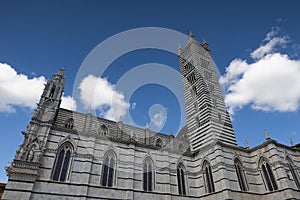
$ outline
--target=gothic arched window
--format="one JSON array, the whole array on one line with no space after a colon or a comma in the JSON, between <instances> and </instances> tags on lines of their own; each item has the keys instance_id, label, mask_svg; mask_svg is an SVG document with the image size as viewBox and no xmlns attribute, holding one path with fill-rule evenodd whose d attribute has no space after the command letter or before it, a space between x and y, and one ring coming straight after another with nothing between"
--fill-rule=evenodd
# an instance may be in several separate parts
<instances>
[{"instance_id":1,"label":"gothic arched window","mask_svg":"<svg viewBox=\"0 0 300 200\"><path fill-rule=\"evenodd\" d=\"M34 154L36 150L37 146L36 144L33 144L28 152L27 157L27 159L25 160L32 161L34 160Z\"/></svg>"},{"instance_id":2,"label":"gothic arched window","mask_svg":"<svg viewBox=\"0 0 300 200\"><path fill-rule=\"evenodd\" d=\"M298 189L300 189L300 187L299 174L295 171L294 166L292 160L288 157L287 156L288 166L290 171L292 175L294 181Z\"/></svg>"},{"instance_id":3,"label":"gothic arched window","mask_svg":"<svg viewBox=\"0 0 300 200\"><path fill-rule=\"evenodd\" d=\"M270 165L265 158L261 158L260 164L262 176L267 189L270 191L277 190L278 188L275 178Z\"/></svg>"},{"instance_id":4,"label":"gothic arched window","mask_svg":"<svg viewBox=\"0 0 300 200\"><path fill-rule=\"evenodd\" d=\"M54 85L51 89L49 96L50 98L54 98L55 91L56 87Z\"/></svg>"},{"instance_id":5,"label":"gothic arched window","mask_svg":"<svg viewBox=\"0 0 300 200\"><path fill-rule=\"evenodd\" d=\"M204 182L206 190L207 193L211 193L215 191L214 183L212 173L211 167L209 163L207 162L209 161L205 161L203 164L202 170L203 172Z\"/></svg>"},{"instance_id":6,"label":"gothic arched window","mask_svg":"<svg viewBox=\"0 0 300 200\"><path fill-rule=\"evenodd\" d=\"M65 128L69 129L73 129L74 125L74 120L71 118L70 118L66 121L65 126Z\"/></svg>"},{"instance_id":7,"label":"gothic arched window","mask_svg":"<svg viewBox=\"0 0 300 200\"><path fill-rule=\"evenodd\" d=\"M108 135L108 130L107 126L103 124L103 125L100 126L100 134L103 135Z\"/></svg>"},{"instance_id":8,"label":"gothic arched window","mask_svg":"<svg viewBox=\"0 0 300 200\"><path fill-rule=\"evenodd\" d=\"M178 163L177 170L177 175L178 189L178 193L181 195L186 195L186 186L185 179L186 181L185 176L185 169L182 163L180 163L179 165Z\"/></svg>"},{"instance_id":9,"label":"gothic arched window","mask_svg":"<svg viewBox=\"0 0 300 200\"><path fill-rule=\"evenodd\" d=\"M65 181L67 178L67 176L69 169L71 161L72 147L69 143L65 143L59 148L58 152L54 166L54 170L53 174L52 179L56 181Z\"/></svg>"},{"instance_id":10,"label":"gothic arched window","mask_svg":"<svg viewBox=\"0 0 300 200\"><path fill-rule=\"evenodd\" d=\"M150 158L146 158L143 165L143 187L144 191L151 191L153 190L153 186L154 174L153 163L151 159Z\"/></svg>"},{"instance_id":11,"label":"gothic arched window","mask_svg":"<svg viewBox=\"0 0 300 200\"><path fill-rule=\"evenodd\" d=\"M184 152L185 151L184 146L181 142L178 146L178 151L180 152Z\"/></svg>"},{"instance_id":12,"label":"gothic arched window","mask_svg":"<svg viewBox=\"0 0 300 200\"><path fill-rule=\"evenodd\" d=\"M155 146L161 148L163 145L163 143L161 139L159 137L157 140L156 138L156 142Z\"/></svg>"},{"instance_id":13,"label":"gothic arched window","mask_svg":"<svg viewBox=\"0 0 300 200\"><path fill-rule=\"evenodd\" d=\"M239 184L241 191L247 191L248 189L247 185L246 178L243 168L243 167L240 161L236 158L234 161L235 168Z\"/></svg>"},{"instance_id":14,"label":"gothic arched window","mask_svg":"<svg viewBox=\"0 0 300 200\"><path fill-rule=\"evenodd\" d=\"M112 187L114 183L114 178L116 167L116 158L115 154L111 151L108 151L104 157L104 159L102 171L102 178L101 185L104 186Z\"/></svg>"}]
</instances>

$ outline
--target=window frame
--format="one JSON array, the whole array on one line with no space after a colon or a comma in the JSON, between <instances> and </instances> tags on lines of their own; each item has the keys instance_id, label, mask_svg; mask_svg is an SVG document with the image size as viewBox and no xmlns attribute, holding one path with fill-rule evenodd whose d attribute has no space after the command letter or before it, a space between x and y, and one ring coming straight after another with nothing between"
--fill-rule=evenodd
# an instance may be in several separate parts
<instances>
[{"instance_id":1,"label":"window frame","mask_svg":"<svg viewBox=\"0 0 300 200\"><path fill-rule=\"evenodd\" d=\"M245 173L244 168L241 161L237 158L234 159L234 164L236 173L238 180L239 186L242 192L243 191L247 191L249 190L247 182L246 174Z\"/></svg>"},{"instance_id":2,"label":"window frame","mask_svg":"<svg viewBox=\"0 0 300 200\"><path fill-rule=\"evenodd\" d=\"M74 127L74 119L72 118L68 118L70 119L67 119L64 125L64 128L69 129L73 129Z\"/></svg>"},{"instance_id":3,"label":"window frame","mask_svg":"<svg viewBox=\"0 0 300 200\"><path fill-rule=\"evenodd\" d=\"M205 189L207 193L211 193L215 192L215 189L213 176L212 171L210 164L206 159L203 163L202 168L202 172L204 181Z\"/></svg>"},{"instance_id":4,"label":"window frame","mask_svg":"<svg viewBox=\"0 0 300 200\"><path fill-rule=\"evenodd\" d=\"M61 144L58 149L56 155L55 161L54 162L52 174L51 179L54 181L65 182L69 180L71 166L73 161L73 158L74 148L72 144L68 142L64 142L66 143Z\"/></svg>"},{"instance_id":5,"label":"window frame","mask_svg":"<svg viewBox=\"0 0 300 200\"><path fill-rule=\"evenodd\" d=\"M149 157L148 157L144 159L143 166L143 172L142 183L143 191L147 192L151 192L154 191L155 187L155 172L153 160ZM150 182L149 180L150 178Z\"/></svg>"},{"instance_id":6,"label":"window frame","mask_svg":"<svg viewBox=\"0 0 300 200\"><path fill-rule=\"evenodd\" d=\"M297 170L294 169L294 165L292 159L291 159L288 157L286 158L288 167L290 172L291 172L293 180L298 190L299 188L300 190L300 185L299 172L298 174Z\"/></svg>"},{"instance_id":7,"label":"window frame","mask_svg":"<svg viewBox=\"0 0 300 200\"><path fill-rule=\"evenodd\" d=\"M260 163L259 165L260 169L259 169L264 183L265 187L268 191L273 191L278 190L278 186L272 169L269 163L266 158L262 158L260 159Z\"/></svg>"},{"instance_id":8,"label":"window frame","mask_svg":"<svg viewBox=\"0 0 300 200\"><path fill-rule=\"evenodd\" d=\"M177 166L177 182L178 190L178 194L183 196L187 195L187 183L186 174L186 170L183 164L181 163L180 162Z\"/></svg>"},{"instance_id":9,"label":"window frame","mask_svg":"<svg viewBox=\"0 0 300 200\"><path fill-rule=\"evenodd\" d=\"M101 183L100 181L101 186L106 187L113 187L116 183L117 162L117 157L115 153L111 150L107 152L106 152L104 156L103 157L102 169L101 174Z\"/></svg>"}]
</instances>

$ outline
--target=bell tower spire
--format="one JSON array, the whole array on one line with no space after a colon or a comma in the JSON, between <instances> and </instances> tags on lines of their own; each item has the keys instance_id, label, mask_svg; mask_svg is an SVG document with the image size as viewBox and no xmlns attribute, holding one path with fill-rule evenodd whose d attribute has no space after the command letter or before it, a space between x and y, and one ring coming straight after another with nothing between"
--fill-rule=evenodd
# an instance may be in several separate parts
<instances>
[{"instance_id":1,"label":"bell tower spire","mask_svg":"<svg viewBox=\"0 0 300 200\"><path fill-rule=\"evenodd\" d=\"M184 98L186 109L187 134L189 139L192 152L197 150L204 146L216 141L220 141L232 145L236 145L236 140L230 118L225 105L221 87L218 81L218 75L210 51L208 44L204 38L203 44L198 43L194 38L194 35L190 32L188 40L186 45L179 53L180 70L182 75L182 81L184 93Z\"/></svg>"}]
</instances>

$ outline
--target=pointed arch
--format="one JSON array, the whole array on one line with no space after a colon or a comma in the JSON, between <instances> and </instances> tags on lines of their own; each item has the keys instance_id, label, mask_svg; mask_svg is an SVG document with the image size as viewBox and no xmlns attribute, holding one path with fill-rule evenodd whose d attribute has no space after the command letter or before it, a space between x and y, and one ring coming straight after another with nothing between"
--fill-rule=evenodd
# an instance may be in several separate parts
<instances>
[{"instance_id":1,"label":"pointed arch","mask_svg":"<svg viewBox=\"0 0 300 200\"><path fill-rule=\"evenodd\" d=\"M178 146L178 151L180 152L184 152L185 150L183 143L180 143Z\"/></svg>"},{"instance_id":2,"label":"pointed arch","mask_svg":"<svg viewBox=\"0 0 300 200\"><path fill-rule=\"evenodd\" d=\"M261 157L259 161L259 170L263 179L266 189L270 191L277 190L278 188L273 172L269 163L266 158L262 157Z\"/></svg>"},{"instance_id":3,"label":"pointed arch","mask_svg":"<svg viewBox=\"0 0 300 200\"><path fill-rule=\"evenodd\" d=\"M185 195L187 194L186 190L187 186L186 181L186 169L182 162L180 162L179 164L178 162L177 169L177 177L178 189L178 193L181 195Z\"/></svg>"},{"instance_id":4,"label":"pointed arch","mask_svg":"<svg viewBox=\"0 0 300 200\"><path fill-rule=\"evenodd\" d=\"M35 138L31 140L29 144L25 147L25 152L24 150L21 156L21 159L24 160L32 162L37 162L39 157L37 157L37 153L40 149L40 144L36 136Z\"/></svg>"},{"instance_id":5,"label":"pointed arch","mask_svg":"<svg viewBox=\"0 0 300 200\"><path fill-rule=\"evenodd\" d=\"M234 160L234 164L238 180L241 191L247 191L248 189L248 187L246 177L242 163L238 158L235 158Z\"/></svg>"},{"instance_id":6,"label":"pointed arch","mask_svg":"<svg viewBox=\"0 0 300 200\"><path fill-rule=\"evenodd\" d=\"M161 138L157 138L155 142L155 146L159 148L162 148L163 146L163 142Z\"/></svg>"},{"instance_id":7,"label":"pointed arch","mask_svg":"<svg viewBox=\"0 0 300 200\"><path fill-rule=\"evenodd\" d=\"M54 96L56 88L56 87L54 84L51 89L49 94L49 98L56 98Z\"/></svg>"},{"instance_id":8,"label":"pointed arch","mask_svg":"<svg viewBox=\"0 0 300 200\"><path fill-rule=\"evenodd\" d=\"M154 168L154 164L153 160L149 157L147 157L144 159L143 166L143 190L146 191L153 191L154 185L155 173Z\"/></svg>"},{"instance_id":9,"label":"pointed arch","mask_svg":"<svg viewBox=\"0 0 300 200\"><path fill-rule=\"evenodd\" d=\"M202 167L202 171L204 179L205 189L206 187L206 192L209 193L215 192L215 190L213 178L212 172L210 164L206 159L203 163Z\"/></svg>"},{"instance_id":10,"label":"pointed arch","mask_svg":"<svg viewBox=\"0 0 300 200\"><path fill-rule=\"evenodd\" d=\"M99 131L100 135L108 135L109 131L108 127L104 124L103 124L99 127Z\"/></svg>"},{"instance_id":11,"label":"pointed arch","mask_svg":"<svg viewBox=\"0 0 300 200\"><path fill-rule=\"evenodd\" d=\"M103 158L102 174L101 183L102 186L112 187L115 183L115 178L117 162L117 158L116 153L112 150L108 150L105 154Z\"/></svg>"},{"instance_id":12,"label":"pointed arch","mask_svg":"<svg viewBox=\"0 0 300 200\"><path fill-rule=\"evenodd\" d=\"M299 175L295 169L295 167L293 163L292 159L287 156L286 158L287 162L287 164L292 175L294 181L297 188L300 189L300 184Z\"/></svg>"},{"instance_id":13,"label":"pointed arch","mask_svg":"<svg viewBox=\"0 0 300 200\"><path fill-rule=\"evenodd\" d=\"M72 160L71 158L74 151L74 149L73 145L69 142L64 142L66 143L61 144L59 148L58 149L53 169L52 178L55 181L61 181L63 182L67 180L68 179L68 175L69 173Z\"/></svg>"},{"instance_id":14,"label":"pointed arch","mask_svg":"<svg viewBox=\"0 0 300 200\"><path fill-rule=\"evenodd\" d=\"M34 159L34 154L38 147L37 143L34 143L30 145L26 160L29 161L33 161Z\"/></svg>"},{"instance_id":15,"label":"pointed arch","mask_svg":"<svg viewBox=\"0 0 300 200\"><path fill-rule=\"evenodd\" d=\"M66 120L64 127L68 129L73 129L74 127L74 122L73 118L70 118Z\"/></svg>"}]
</instances>

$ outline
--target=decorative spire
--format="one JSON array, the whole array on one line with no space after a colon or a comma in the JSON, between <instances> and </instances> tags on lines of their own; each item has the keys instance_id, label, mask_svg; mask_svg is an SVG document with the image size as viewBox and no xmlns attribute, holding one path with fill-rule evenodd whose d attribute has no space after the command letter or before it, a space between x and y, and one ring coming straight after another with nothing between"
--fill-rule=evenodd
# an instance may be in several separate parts
<instances>
[{"instance_id":1,"label":"decorative spire","mask_svg":"<svg viewBox=\"0 0 300 200\"><path fill-rule=\"evenodd\" d=\"M192 32L190 30L189 34L188 43L194 42L195 40L194 41L194 36Z\"/></svg>"},{"instance_id":2,"label":"decorative spire","mask_svg":"<svg viewBox=\"0 0 300 200\"><path fill-rule=\"evenodd\" d=\"M64 76L64 68L63 66L57 74L63 76Z\"/></svg>"},{"instance_id":3,"label":"decorative spire","mask_svg":"<svg viewBox=\"0 0 300 200\"><path fill-rule=\"evenodd\" d=\"M119 122L123 122L123 116L119 116Z\"/></svg>"},{"instance_id":4,"label":"decorative spire","mask_svg":"<svg viewBox=\"0 0 300 200\"><path fill-rule=\"evenodd\" d=\"M182 49L180 44L178 44L178 54L179 56L182 52Z\"/></svg>"},{"instance_id":5,"label":"decorative spire","mask_svg":"<svg viewBox=\"0 0 300 200\"><path fill-rule=\"evenodd\" d=\"M290 138L290 142L291 146L295 146L294 142L292 138Z\"/></svg>"},{"instance_id":6,"label":"decorative spire","mask_svg":"<svg viewBox=\"0 0 300 200\"><path fill-rule=\"evenodd\" d=\"M194 37L194 36L192 32L190 30L189 33L189 37L195 38Z\"/></svg>"},{"instance_id":7,"label":"decorative spire","mask_svg":"<svg viewBox=\"0 0 300 200\"><path fill-rule=\"evenodd\" d=\"M267 130L264 130L264 133L267 141L268 140L270 139L269 134Z\"/></svg>"},{"instance_id":8,"label":"decorative spire","mask_svg":"<svg viewBox=\"0 0 300 200\"><path fill-rule=\"evenodd\" d=\"M210 51L210 50L209 46L205 38L203 36L203 46L206 50Z\"/></svg>"},{"instance_id":9,"label":"decorative spire","mask_svg":"<svg viewBox=\"0 0 300 200\"><path fill-rule=\"evenodd\" d=\"M172 135L173 137L173 131L171 129L169 133L171 137Z\"/></svg>"},{"instance_id":10,"label":"decorative spire","mask_svg":"<svg viewBox=\"0 0 300 200\"><path fill-rule=\"evenodd\" d=\"M89 105L88 111L87 115L88 114L92 115L93 110L91 105L90 107Z\"/></svg>"},{"instance_id":11,"label":"decorative spire","mask_svg":"<svg viewBox=\"0 0 300 200\"><path fill-rule=\"evenodd\" d=\"M150 124L146 123L146 129L149 129L149 125Z\"/></svg>"},{"instance_id":12,"label":"decorative spire","mask_svg":"<svg viewBox=\"0 0 300 200\"><path fill-rule=\"evenodd\" d=\"M249 145L247 140L245 140L244 143L246 149L249 149Z\"/></svg>"}]
</instances>

